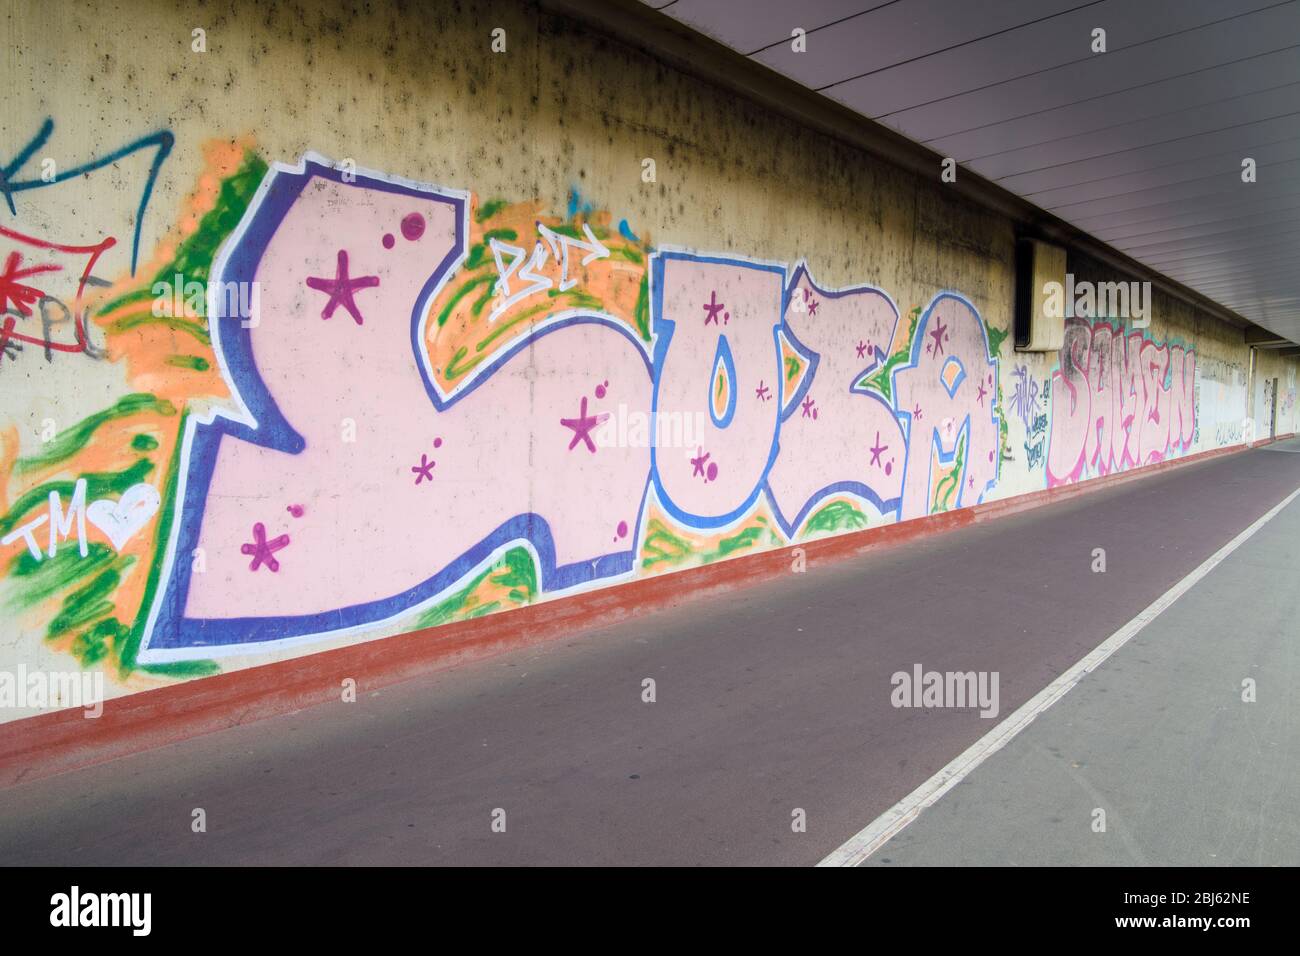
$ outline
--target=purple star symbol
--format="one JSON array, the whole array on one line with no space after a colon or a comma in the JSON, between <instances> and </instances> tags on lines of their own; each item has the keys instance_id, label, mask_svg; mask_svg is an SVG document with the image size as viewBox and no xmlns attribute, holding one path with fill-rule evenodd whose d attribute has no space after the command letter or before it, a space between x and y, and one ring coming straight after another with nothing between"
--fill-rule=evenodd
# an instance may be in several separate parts
<instances>
[{"instance_id":1,"label":"purple star symbol","mask_svg":"<svg viewBox=\"0 0 1300 956\"><path fill-rule=\"evenodd\" d=\"M243 544L240 549L243 554L252 556L253 560L250 565L250 571L256 571L263 563L272 572L278 572L280 564L273 556L275 552L287 546L291 541L287 533L268 541L266 535L266 529L263 523L259 522L253 525L254 542Z\"/></svg>"},{"instance_id":2,"label":"purple star symbol","mask_svg":"<svg viewBox=\"0 0 1300 956\"><path fill-rule=\"evenodd\" d=\"M863 359L868 348L868 344L860 340L856 347L857 357Z\"/></svg>"},{"instance_id":3,"label":"purple star symbol","mask_svg":"<svg viewBox=\"0 0 1300 956\"><path fill-rule=\"evenodd\" d=\"M432 481L432 470L436 463L428 458L422 452L419 466L412 466L410 470L417 475L415 482L416 486L424 480Z\"/></svg>"},{"instance_id":4,"label":"purple star symbol","mask_svg":"<svg viewBox=\"0 0 1300 956\"><path fill-rule=\"evenodd\" d=\"M880 432L877 430L875 445L869 448L872 456L870 464L877 465L881 465L881 455L890 447L887 445L881 445L880 440Z\"/></svg>"},{"instance_id":5,"label":"purple star symbol","mask_svg":"<svg viewBox=\"0 0 1300 956\"><path fill-rule=\"evenodd\" d=\"M802 410L802 417L816 417L813 407L815 403L811 397L806 397L801 406Z\"/></svg>"},{"instance_id":6,"label":"purple star symbol","mask_svg":"<svg viewBox=\"0 0 1300 956\"><path fill-rule=\"evenodd\" d=\"M918 421L922 419L922 412L921 408L917 402L913 411L913 415Z\"/></svg>"},{"instance_id":7,"label":"purple star symbol","mask_svg":"<svg viewBox=\"0 0 1300 956\"><path fill-rule=\"evenodd\" d=\"M724 304L716 301L716 289L711 292L711 298L709 303L704 304L703 308L706 311L705 326L711 322L716 325L718 324L718 314L724 309Z\"/></svg>"},{"instance_id":8,"label":"purple star symbol","mask_svg":"<svg viewBox=\"0 0 1300 956\"><path fill-rule=\"evenodd\" d=\"M977 401L982 407L982 402L984 397L987 393L982 383L977 384Z\"/></svg>"},{"instance_id":9,"label":"purple star symbol","mask_svg":"<svg viewBox=\"0 0 1300 956\"><path fill-rule=\"evenodd\" d=\"M575 419L561 419L560 424L572 430L574 434L572 439L568 446L569 451L573 449L582 440L592 453L596 453L596 447L590 436L590 430L608 417L607 413L595 416L587 416L587 396L582 396L579 417Z\"/></svg>"},{"instance_id":10,"label":"purple star symbol","mask_svg":"<svg viewBox=\"0 0 1300 956\"><path fill-rule=\"evenodd\" d=\"M710 456L710 453L704 453L700 447L698 457L692 457L691 462L693 466L693 470L692 477L697 476L705 476L705 464Z\"/></svg>"},{"instance_id":11,"label":"purple star symbol","mask_svg":"<svg viewBox=\"0 0 1300 956\"><path fill-rule=\"evenodd\" d=\"M363 319L354 300L355 289L375 287L380 284L379 276L364 276L353 279L348 274L348 256L345 250L338 251L336 275L334 279L308 277L305 281L308 287L328 294L329 298L321 314L322 319L328 320L340 304L351 314L357 325L363 325Z\"/></svg>"},{"instance_id":12,"label":"purple star symbol","mask_svg":"<svg viewBox=\"0 0 1300 956\"><path fill-rule=\"evenodd\" d=\"M808 312L810 316L815 315L819 304L819 301L815 299L811 299L808 303Z\"/></svg>"},{"instance_id":13,"label":"purple star symbol","mask_svg":"<svg viewBox=\"0 0 1300 956\"><path fill-rule=\"evenodd\" d=\"M770 400L770 389L766 387L762 380L760 380L760 384L756 389L756 396L763 400L763 401Z\"/></svg>"},{"instance_id":14,"label":"purple star symbol","mask_svg":"<svg viewBox=\"0 0 1300 956\"><path fill-rule=\"evenodd\" d=\"M935 329L928 334L934 339L933 346L933 354L937 356L943 349L942 343L945 337L946 327L940 322L938 322Z\"/></svg>"}]
</instances>

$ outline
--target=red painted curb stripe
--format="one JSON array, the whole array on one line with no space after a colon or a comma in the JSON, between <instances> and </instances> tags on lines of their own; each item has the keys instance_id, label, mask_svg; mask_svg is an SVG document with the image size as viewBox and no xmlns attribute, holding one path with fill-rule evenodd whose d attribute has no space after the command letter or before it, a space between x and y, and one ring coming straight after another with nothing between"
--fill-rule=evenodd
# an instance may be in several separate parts
<instances>
[{"instance_id":1,"label":"red painted curb stripe","mask_svg":"<svg viewBox=\"0 0 1300 956\"><path fill-rule=\"evenodd\" d=\"M429 628L107 700L100 718L88 720L80 708L60 710L0 725L0 787L50 776L231 727L341 699L341 680L353 677L359 693L474 660L618 622L638 613L670 607L789 573L794 548L803 548L808 562L839 560L983 521L1026 511L1175 467L1246 450L1246 445L1233 445L1119 473L939 514L816 540L570 596L488 616ZM1285 435L1255 443L1255 447L1294 436Z\"/></svg>"}]
</instances>

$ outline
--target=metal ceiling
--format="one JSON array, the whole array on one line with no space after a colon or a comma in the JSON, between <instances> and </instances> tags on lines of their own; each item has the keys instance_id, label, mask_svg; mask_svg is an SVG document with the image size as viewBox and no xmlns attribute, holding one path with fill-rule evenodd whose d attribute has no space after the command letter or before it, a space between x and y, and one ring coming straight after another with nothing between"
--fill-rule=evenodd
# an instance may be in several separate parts
<instances>
[{"instance_id":1,"label":"metal ceiling","mask_svg":"<svg viewBox=\"0 0 1300 956\"><path fill-rule=\"evenodd\" d=\"M1283 338L1300 343L1300 0L726 0L643 0L651 7L959 164ZM1104 28L1107 53L1092 53L1093 29ZM1257 182L1242 182L1244 158L1255 160ZM793 29L806 30L806 53L792 50Z\"/></svg>"}]
</instances>

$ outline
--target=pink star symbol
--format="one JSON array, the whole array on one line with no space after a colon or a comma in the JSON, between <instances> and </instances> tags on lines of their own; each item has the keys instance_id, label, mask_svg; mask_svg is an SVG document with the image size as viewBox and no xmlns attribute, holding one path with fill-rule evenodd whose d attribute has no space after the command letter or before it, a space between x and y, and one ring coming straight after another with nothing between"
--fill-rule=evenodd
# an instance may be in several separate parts
<instances>
[{"instance_id":1,"label":"pink star symbol","mask_svg":"<svg viewBox=\"0 0 1300 956\"><path fill-rule=\"evenodd\" d=\"M982 406L983 399L987 393L982 383L977 385L977 401Z\"/></svg>"},{"instance_id":2,"label":"pink star symbol","mask_svg":"<svg viewBox=\"0 0 1300 956\"><path fill-rule=\"evenodd\" d=\"M241 548L241 553L252 556L253 560L250 565L250 571L256 571L263 563L272 572L278 572L280 564L272 555L277 551L287 546L291 541L287 533L269 541L266 537L266 530L263 523L259 522L253 525L254 542L243 544Z\"/></svg>"},{"instance_id":3,"label":"pink star symbol","mask_svg":"<svg viewBox=\"0 0 1300 956\"><path fill-rule=\"evenodd\" d=\"M341 249L338 253L336 275L334 279L308 277L305 281L308 287L328 294L329 298L321 314L322 319L328 320L340 304L351 314L357 325L363 325L363 319L354 300L355 289L375 287L380 284L379 276L364 276L353 279L348 275L348 259L347 252Z\"/></svg>"},{"instance_id":4,"label":"pink star symbol","mask_svg":"<svg viewBox=\"0 0 1300 956\"><path fill-rule=\"evenodd\" d=\"M857 357L864 359L868 344L860 340L856 347Z\"/></svg>"}]
</instances>

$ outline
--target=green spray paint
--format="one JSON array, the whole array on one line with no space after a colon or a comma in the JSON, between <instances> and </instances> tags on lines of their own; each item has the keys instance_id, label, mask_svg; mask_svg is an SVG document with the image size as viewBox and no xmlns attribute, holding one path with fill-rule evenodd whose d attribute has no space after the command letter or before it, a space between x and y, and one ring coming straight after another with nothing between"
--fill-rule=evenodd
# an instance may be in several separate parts
<instances>
[{"instance_id":1,"label":"green spray paint","mask_svg":"<svg viewBox=\"0 0 1300 956\"><path fill-rule=\"evenodd\" d=\"M991 356L996 358L999 354L1002 343L1009 336L1010 329L1004 330L1000 330L989 324L986 319L984 324L988 339Z\"/></svg>"},{"instance_id":2,"label":"green spray paint","mask_svg":"<svg viewBox=\"0 0 1300 956\"><path fill-rule=\"evenodd\" d=\"M537 594L537 575L532 556L525 548L512 548L504 554L497 564L484 570L470 580L468 584L423 613L416 622L417 628L432 627L453 621L475 618L503 608L502 601L496 600L482 604L474 603L473 593L487 579L502 587L509 588L508 597L515 607L530 604Z\"/></svg>"},{"instance_id":3,"label":"green spray paint","mask_svg":"<svg viewBox=\"0 0 1300 956\"><path fill-rule=\"evenodd\" d=\"M634 321L639 334L648 343L651 339L649 324L649 295L648 276L643 274L639 288L637 301L634 310Z\"/></svg>"},{"instance_id":4,"label":"green spray paint","mask_svg":"<svg viewBox=\"0 0 1300 956\"><path fill-rule=\"evenodd\" d=\"M867 516L848 501L837 501L829 504L814 513L804 526L803 537L821 533L831 533L865 528L868 524Z\"/></svg>"},{"instance_id":5,"label":"green spray paint","mask_svg":"<svg viewBox=\"0 0 1300 956\"><path fill-rule=\"evenodd\" d=\"M437 324L443 327L456 305L470 292L477 286L493 282L495 277L490 273L474 277L461 284L440 312L437 318Z\"/></svg>"},{"instance_id":6,"label":"green spray paint","mask_svg":"<svg viewBox=\"0 0 1300 956\"><path fill-rule=\"evenodd\" d=\"M691 555L690 543L673 533L659 519L652 519L647 526L647 533L642 550L642 568L648 568L665 561L671 564L679 564Z\"/></svg>"},{"instance_id":7,"label":"green spray paint","mask_svg":"<svg viewBox=\"0 0 1300 956\"><path fill-rule=\"evenodd\" d=\"M154 674L179 677L203 676L219 672L220 668L215 662L204 660L167 664L138 665L137 658L145 627L159 587L166 545L171 533L180 470L179 465L182 442L177 440L173 449L161 495L162 504L159 511L143 594L133 622L126 634L118 637L114 642L118 672L123 677L138 669ZM188 413L183 413L178 424L178 436L185 434Z\"/></svg>"},{"instance_id":8,"label":"green spray paint","mask_svg":"<svg viewBox=\"0 0 1300 956\"><path fill-rule=\"evenodd\" d=\"M902 346L894 352L878 370L858 383L881 394L886 400L892 402L891 383L893 370L908 361L910 357L913 340L921 312L920 307L914 307L910 312L908 333Z\"/></svg>"},{"instance_id":9,"label":"green spray paint","mask_svg":"<svg viewBox=\"0 0 1300 956\"><path fill-rule=\"evenodd\" d=\"M148 393L133 393L122 397L113 406L89 416L51 441L46 449L39 454L19 459L15 464L15 472L19 475L64 461L84 449L98 428L109 421L145 412L155 412L167 416L176 415L176 409L171 403Z\"/></svg>"},{"instance_id":10,"label":"green spray paint","mask_svg":"<svg viewBox=\"0 0 1300 956\"><path fill-rule=\"evenodd\" d=\"M89 542L86 556L82 557L77 547L65 547L58 550L53 558L36 559L28 551L24 551L11 563L9 572L11 591L5 606L15 611L26 610L75 584L83 578L108 566L116 556L109 546L100 542Z\"/></svg>"},{"instance_id":11,"label":"green spray paint","mask_svg":"<svg viewBox=\"0 0 1300 956\"><path fill-rule=\"evenodd\" d=\"M475 221L480 224L493 217L507 207L508 203L505 199L498 198L484 202L475 213Z\"/></svg>"},{"instance_id":12,"label":"green spray paint","mask_svg":"<svg viewBox=\"0 0 1300 956\"><path fill-rule=\"evenodd\" d=\"M64 599L60 612L50 621L45 635L48 640L56 639L73 629L92 622L112 612L115 606L108 598L120 583L123 571L135 560L127 556L115 562L95 577L90 583L75 591Z\"/></svg>"},{"instance_id":13,"label":"green spray paint","mask_svg":"<svg viewBox=\"0 0 1300 956\"><path fill-rule=\"evenodd\" d=\"M947 475L936 484L934 506L931 513L945 512L950 509L953 495L959 486L963 472L965 445L965 437L958 444L953 468Z\"/></svg>"},{"instance_id":14,"label":"green spray paint","mask_svg":"<svg viewBox=\"0 0 1300 956\"><path fill-rule=\"evenodd\" d=\"M165 359L167 365L202 372L208 371L211 367L211 363L205 358L200 356L180 354L170 356Z\"/></svg>"}]
</instances>

